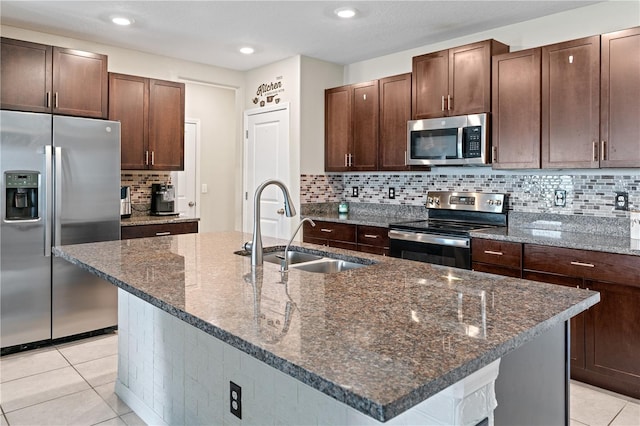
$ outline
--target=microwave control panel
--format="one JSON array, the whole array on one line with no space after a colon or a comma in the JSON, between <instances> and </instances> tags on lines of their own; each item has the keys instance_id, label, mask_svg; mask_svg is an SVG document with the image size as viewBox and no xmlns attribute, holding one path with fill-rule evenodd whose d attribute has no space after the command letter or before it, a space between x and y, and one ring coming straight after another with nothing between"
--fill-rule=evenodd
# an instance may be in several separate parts
<instances>
[{"instance_id":1,"label":"microwave control panel","mask_svg":"<svg viewBox=\"0 0 640 426\"><path fill-rule=\"evenodd\" d=\"M464 127L463 130L463 153L462 151L463 158L477 158L482 156L481 139L482 130L481 126L471 126L469 127Z\"/></svg>"}]
</instances>

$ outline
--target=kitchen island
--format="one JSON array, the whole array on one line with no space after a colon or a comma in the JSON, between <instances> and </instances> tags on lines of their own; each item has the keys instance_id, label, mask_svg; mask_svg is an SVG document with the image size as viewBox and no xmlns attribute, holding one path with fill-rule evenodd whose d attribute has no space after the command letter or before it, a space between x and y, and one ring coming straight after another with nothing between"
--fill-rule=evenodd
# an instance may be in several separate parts
<instances>
[{"instance_id":1,"label":"kitchen island","mask_svg":"<svg viewBox=\"0 0 640 426\"><path fill-rule=\"evenodd\" d=\"M252 270L249 258L234 253L251 235L235 232L185 235L56 247L55 254L119 286L119 367L117 388L125 401L146 420L171 424L188 423L242 424L229 414L229 381L242 386L243 423L293 423L321 421L335 424L406 420L404 416L503 357L565 325L567 320L598 302L599 293L301 243L295 250L317 253L322 252L371 265L330 275L292 269L282 276L278 265L267 263ZM283 241L265 239L264 246L283 246ZM491 399L492 386L481 392L480 398Z\"/></svg>"}]
</instances>

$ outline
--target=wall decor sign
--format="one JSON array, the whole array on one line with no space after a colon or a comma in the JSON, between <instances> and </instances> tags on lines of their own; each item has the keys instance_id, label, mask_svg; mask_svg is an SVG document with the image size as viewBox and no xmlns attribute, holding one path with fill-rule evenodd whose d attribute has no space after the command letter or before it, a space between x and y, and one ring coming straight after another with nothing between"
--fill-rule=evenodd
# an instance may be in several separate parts
<instances>
[{"instance_id":1,"label":"wall decor sign","mask_svg":"<svg viewBox=\"0 0 640 426\"><path fill-rule=\"evenodd\" d=\"M277 104L280 102L282 94L285 90L283 86L283 80L281 76L276 77L275 81L260 84L257 88L255 97L252 100L253 103L263 107L268 104Z\"/></svg>"}]
</instances>

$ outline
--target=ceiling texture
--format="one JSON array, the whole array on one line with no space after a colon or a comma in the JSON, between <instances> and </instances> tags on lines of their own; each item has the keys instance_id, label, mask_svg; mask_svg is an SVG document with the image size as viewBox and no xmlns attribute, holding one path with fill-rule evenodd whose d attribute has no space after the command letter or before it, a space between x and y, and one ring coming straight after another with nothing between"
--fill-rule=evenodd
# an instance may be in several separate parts
<instances>
[{"instance_id":1,"label":"ceiling texture","mask_svg":"<svg viewBox=\"0 0 640 426\"><path fill-rule=\"evenodd\" d=\"M300 54L338 64L347 64L442 41L593 4L600 1L545 0L479 1L191 1L15 1L1 0L0 5L0 23L6 25L73 38L242 71L249 70ZM344 6L354 7L359 13L349 21L338 18L333 11ZM130 27L117 27L109 20L116 15L125 15L136 20ZM255 48L254 55L242 55L237 50L246 44Z\"/></svg>"}]
</instances>

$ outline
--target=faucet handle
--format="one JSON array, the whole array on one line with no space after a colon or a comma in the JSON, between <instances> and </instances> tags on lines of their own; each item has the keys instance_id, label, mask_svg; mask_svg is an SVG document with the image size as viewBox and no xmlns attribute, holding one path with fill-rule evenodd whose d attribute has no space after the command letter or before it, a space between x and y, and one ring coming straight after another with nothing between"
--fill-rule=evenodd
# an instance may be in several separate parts
<instances>
[{"instance_id":1,"label":"faucet handle","mask_svg":"<svg viewBox=\"0 0 640 426\"><path fill-rule=\"evenodd\" d=\"M251 241L247 241L240 247L244 250L248 251L252 251L252 243Z\"/></svg>"}]
</instances>

